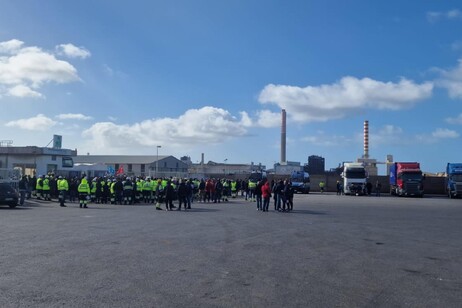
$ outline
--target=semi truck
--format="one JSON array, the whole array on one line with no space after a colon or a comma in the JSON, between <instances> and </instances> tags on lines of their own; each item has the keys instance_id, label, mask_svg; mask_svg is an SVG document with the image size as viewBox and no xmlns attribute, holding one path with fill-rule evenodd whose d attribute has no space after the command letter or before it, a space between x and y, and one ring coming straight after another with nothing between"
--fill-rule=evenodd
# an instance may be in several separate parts
<instances>
[{"instance_id":1,"label":"semi truck","mask_svg":"<svg viewBox=\"0 0 462 308\"><path fill-rule=\"evenodd\" d=\"M447 164L446 173L446 188L448 195L449 198L458 198L462 197L462 163L449 163Z\"/></svg>"},{"instance_id":2,"label":"semi truck","mask_svg":"<svg viewBox=\"0 0 462 308\"><path fill-rule=\"evenodd\" d=\"M310 190L310 178L308 173L303 171L293 171L290 178L291 180L293 190L298 193L309 194Z\"/></svg>"},{"instance_id":3,"label":"semi truck","mask_svg":"<svg viewBox=\"0 0 462 308\"><path fill-rule=\"evenodd\" d=\"M390 194L400 196L414 196L423 197L424 192L423 189L423 179L422 172L420 168L420 164L417 162L394 162L390 167Z\"/></svg>"},{"instance_id":4,"label":"semi truck","mask_svg":"<svg viewBox=\"0 0 462 308\"><path fill-rule=\"evenodd\" d=\"M361 163L344 163L343 171L341 175L343 179L343 187L345 195L364 195L366 191L367 174L364 165Z\"/></svg>"}]
</instances>

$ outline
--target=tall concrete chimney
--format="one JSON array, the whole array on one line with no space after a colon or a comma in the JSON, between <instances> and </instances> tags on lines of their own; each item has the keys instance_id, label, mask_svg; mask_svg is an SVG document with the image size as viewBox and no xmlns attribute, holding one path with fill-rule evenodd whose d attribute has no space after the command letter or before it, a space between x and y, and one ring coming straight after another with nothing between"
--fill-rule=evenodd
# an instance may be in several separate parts
<instances>
[{"instance_id":1,"label":"tall concrete chimney","mask_svg":"<svg viewBox=\"0 0 462 308\"><path fill-rule=\"evenodd\" d=\"M280 162L281 164L286 162L286 113L285 109L282 109L282 114L281 112L282 117L281 130L281 150L280 148L281 153Z\"/></svg>"},{"instance_id":2,"label":"tall concrete chimney","mask_svg":"<svg viewBox=\"0 0 462 308\"><path fill-rule=\"evenodd\" d=\"M364 151L363 158L369 158L369 127L367 119L365 122L364 120Z\"/></svg>"},{"instance_id":3,"label":"tall concrete chimney","mask_svg":"<svg viewBox=\"0 0 462 308\"><path fill-rule=\"evenodd\" d=\"M204 165L204 153L201 153L201 165Z\"/></svg>"}]
</instances>

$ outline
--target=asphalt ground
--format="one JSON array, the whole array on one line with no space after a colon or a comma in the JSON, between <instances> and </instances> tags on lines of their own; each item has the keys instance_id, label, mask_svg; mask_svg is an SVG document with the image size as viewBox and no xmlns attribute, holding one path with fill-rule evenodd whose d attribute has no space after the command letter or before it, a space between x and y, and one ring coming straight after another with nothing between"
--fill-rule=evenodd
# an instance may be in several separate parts
<instances>
[{"instance_id":1,"label":"asphalt ground","mask_svg":"<svg viewBox=\"0 0 462 308\"><path fill-rule=\"evenodd\" d=\"M444 197L411 198L338 196L326 194L296 195L294 212L284 213L271 212L257 212L255 204L238 198L223 204L209 204L195 203L192 210L178 212L156 211L152 205L115 206L90 204L88 209L80 209L75 203L61 209L56 202L28 201L25 206L14 209L0 207L0 307L462 307L462 200L450 200Z\"/></svg>"}]
</instances>

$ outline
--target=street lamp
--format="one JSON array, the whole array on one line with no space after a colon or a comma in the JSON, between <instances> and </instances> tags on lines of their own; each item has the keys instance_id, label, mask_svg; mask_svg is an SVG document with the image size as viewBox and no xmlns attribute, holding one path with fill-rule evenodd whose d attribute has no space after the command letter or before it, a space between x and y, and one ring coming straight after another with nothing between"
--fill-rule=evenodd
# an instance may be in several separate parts
<instances>
[{"instance_id":1,"label":"street lamp","mask_svg":"<svg viewBox=\"0 0 462 308\"><path fill-rule=\"evenodd\" d=\"M159 153L159 148L161 148L161 146L159 145L157 145L156 150L156 171L155 176L157 179L158 169L158 164L159 156L158 151Z\"/></svg>"}]
</instances>

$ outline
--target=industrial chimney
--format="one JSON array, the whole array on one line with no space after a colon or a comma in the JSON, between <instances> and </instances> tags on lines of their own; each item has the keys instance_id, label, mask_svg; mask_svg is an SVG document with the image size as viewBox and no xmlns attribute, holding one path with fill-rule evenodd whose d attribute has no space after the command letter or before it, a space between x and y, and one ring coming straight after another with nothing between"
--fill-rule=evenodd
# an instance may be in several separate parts
<instances>
[{"instance_id":1,"label":"industrial chimney","mask_svg":"<svg viewBox=\"0 0 462 308\"><path fill-rule=\"evenodd\" d=\"M280 148L281 153L280 162L281 164L286 162L286 113L285 109L282 109L282 114L281 112L282 117L281 130L281 150Z\"/></svg>"},{"instance_id":2,"label":"industrial chimney","mask_svg":"<svg viewBox=\"0 0 462 308\"><path fill-rule=\"evenodd\" d=\"M369 159L369 125L367 120L365 121L364 122L364 151L363 158Z\"/></svg>"}]
</instances>

